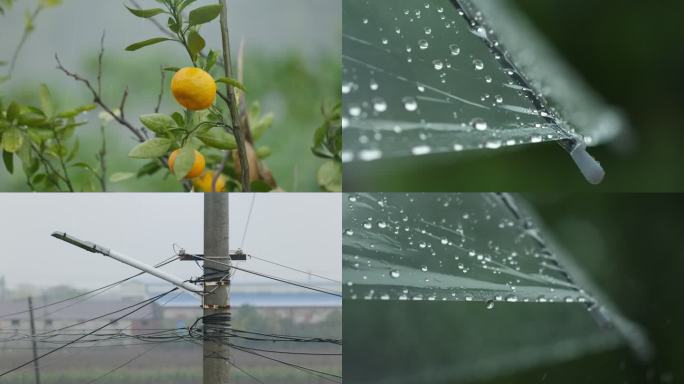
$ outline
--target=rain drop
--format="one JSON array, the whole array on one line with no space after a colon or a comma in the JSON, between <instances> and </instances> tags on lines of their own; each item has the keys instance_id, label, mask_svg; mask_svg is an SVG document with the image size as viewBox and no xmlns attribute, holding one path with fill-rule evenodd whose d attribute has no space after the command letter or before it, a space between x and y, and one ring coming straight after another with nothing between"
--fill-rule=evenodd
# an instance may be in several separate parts
<instances>
[{"instance_id":1,"label":"rain drop","mask_svg":"<svg viewBox=\"0 0 684 384\"><path fill-rule=\"evenodd\" d=\"M381 98L377 97L372 100L373 104L373 107L376 112L383 112L387 110L387 104L385 100Z\"/></svg>"},{"instance_id":2,"label":"rain drop","mask_svg":"<svg viewBox=\"0 0 684 384\"><path fill-rule=\"evenodd\" d=\"M411 97L406 97L402 99L402 101L406 110L410 112L415 111L416 111L418 107L417 103L415 99Z\"/></svg>"},{"instance_id":3,"label":"rain drop","mask_svg":"<svg viewBox=\"0 0 684 384\"><path fill-rule=\"evenodd\" d=\"M395 278L399 278L400 276L400 272L397 270L391 270L390 273L390 277Z\"/></svg>"},{"instance_id":4,"label":"rain drop","mask_svg":"<svg viewBox=\"0 0 684 384\"><path fill-rule=\"evenodd\" d=\"M475 129L479 131L483 131L487 130L488 127L487 122L480 118L476 118L471 121L471 126L475 128Z\"/></svg>"},{"instance_id":5,"label":"rain drop","mask_svg":"<svg viewBox=\"0 0 684 384\"><path fill-rule=\"evenodd\" d=\"M475 59L473 62L473 64L476 70L483 70L484 68L484 63L481 61L483 60Z\"/></svg>"},{"instance_id":6,"label":"rain drop","mask_svg":"<svg viewBox=\"0 0 684 384\"><path fill-rule=\"evenodd\" d=\"M449 47L451 55L456 56L460 54L460 47L455 44L451 44Z\"/></svg>"}]
</instances>

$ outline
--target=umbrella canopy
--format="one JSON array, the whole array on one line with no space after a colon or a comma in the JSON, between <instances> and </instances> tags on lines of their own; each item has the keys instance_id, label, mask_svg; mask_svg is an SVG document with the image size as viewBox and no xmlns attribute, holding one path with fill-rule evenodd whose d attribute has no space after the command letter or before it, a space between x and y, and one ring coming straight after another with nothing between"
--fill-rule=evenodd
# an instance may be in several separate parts
<instances>
[{"instance_id":1,"label":"umbrella canopy","mask_svg":"<svg viewBox=\"0 0 684 384\"><path fill-rule=\"evenodd\" d=\"M495 150L507 146L556 141L571 154L589 181L598 183L603 175L599 165L585 153L584 147L608 141L618 134L623 123L619 114L609 108L590 91L505 1L472 3L466 0L440 0L424 3L407 0L389 1L348 0L344 2L343 49L343 110L344 161L369 161L390 157L420 155L479 149Z\"/></svg>"},{"instance_id":2,"label":"umbrella canopy","mask_svg":"<svg viewBox=\"0 0 684 384\"><path fill-rule=\"evenodd\" d=\"M354 193L343 196L343 239L344 327L354 331L345 333L345 374L355 382L400 382L474 380L525 367L578 357L588 353L627 345L642 358L648 358L650 346L640 329L622 316L614 307L554 243L530 208L518 196L498 193L388 193L360 194Z\"/></svg>"}]
</instances>

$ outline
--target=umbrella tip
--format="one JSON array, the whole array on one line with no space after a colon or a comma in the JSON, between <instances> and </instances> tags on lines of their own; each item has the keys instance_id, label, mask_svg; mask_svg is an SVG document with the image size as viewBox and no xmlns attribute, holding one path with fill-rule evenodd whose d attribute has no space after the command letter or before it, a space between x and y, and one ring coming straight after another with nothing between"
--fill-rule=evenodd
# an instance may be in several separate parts
<instances>
[{"instance_id":1,"label":"umbrella tip","mask_svg":"<svg viewBox=\"0 0 684 384\"><path fill-rule=\"evenodd\" d=\"M599 162L588 153L586 148L587 146L585 142L579 141L570 153L572 158L587 181L594 185L600 184L605 175L605 171Z\"/></svg>"}]
</instances>

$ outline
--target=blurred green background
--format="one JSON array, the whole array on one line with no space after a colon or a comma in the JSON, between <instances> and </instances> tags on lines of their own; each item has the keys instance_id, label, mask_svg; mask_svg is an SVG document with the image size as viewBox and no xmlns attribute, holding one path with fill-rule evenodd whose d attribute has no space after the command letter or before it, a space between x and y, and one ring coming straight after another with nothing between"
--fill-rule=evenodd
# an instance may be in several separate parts
<instances>
[{"instance_id":1,"label":"blurred green background","mask_svg":"<svg viewBox=\"0 0 684 384\"><path fill-rule=\"evenodd\" d=\"M684 381L684 368L681 363L684 352L684 308L681 301L681 288L677 288L684 268L684 246L681 241L681 214L684 210L684 197L674 194L631 194L545 193L524 195L542 219L545 236L553 238L579 268L627 318L641 326L654 347L653 360L639 360L627 345L607 347L602 337L609 332L601 331L582 304L498 303L489 311L482 302L417 302L345 300L343 316L345 339L345 378L361 382L393 382L388 378L403 379L412 374L421 373L423 382L442 383L472 382L492 384L525 383L676 383Z\"/></svg>"},{"instance_id":2,"label":"blurred green background","mask_svg":"<svg viewBox=\"0 0 684 384\"><path fill-rule=\"evenodd\" d=\"M344 189L348 191L557 191L562 190L619 192L646 191L684 191L684 153L681 149L684 137L681 113L684 102L684 54L679 47L684 36L684 29L680 26L684 2L669 0L648 4L618 0L596 1L588 0L560 1L513 0L559 52L601 96L624 112L632 126L621 142L589 149L590 153L601 162L607 174L601 186L592 186L586 182L567 153L555 143L529 145L492 151L388 159L364 164L345 164Z\"/></svg>"},{"instance_id":3,"label":"blurred green background","mask_svg":"<svg viewBox=\"0 0 684 384\"><path fill-rule=\"evenodd\" d=\"M288 191L319 191L315 174L322 161L310 152L314 130L324 121L320 109L322 102L328 107L339 102L341 82L341 5L339 1L289 0L285 8L279 0L230 0L229 5L229 27L234 61L240 44L244 44L245 84L248 90L248 102L260 101L262 113L274 112L275 117L273 125L256 144L272 148L272 154L266 161L280 187ZM190 64L183 49L179 44L165 43L128 53L123 48L134 42L161 35L151 22L132 16L123 6L132 4L123 0L65 0L60 6L43 10L36 20L36 27L19 56L16 69L10 81L0 85L0 96L7 103L12 100L38 106L38 87L42 82L48 85L60 111L92 102L92 97L82 84L68 78L56 68L54 56L57 52L65 67L95 81L100 35L106 30L103 82L104 101L113 108L117 107L124 89L128 87L130 93L125 111L129 121L139 124L137 116L153 112L160 89L160 65L180 67ZM123 127L111 122L107 127L109 175L118 172L134 172L146 161L127 158L127 153L135 144L131 134ZM0 20L0 60L8 61L21 37L25 9L33 9L38 0L20 0ZM100 144L98 109L83 116L92 123L76 130L81 142L78 159L96 165L95 156ZM165 179L161 171L155 176L109 184L110 191L182 191L181 186L171 178ZM19 165L15 174L10 176L4 168L0 169L0 191L24 191L28 189ZM201 29L209 48L220 50L219 23L212 23ZM169 114L180 109L170 95L169 86L171 75L167 73L164 98L160 112ZM138 0L142 7L156 7L156 2L150 0ZM214 3L209 0L199 0L193 6ZM74 179L83 180L85 173L76 174ZM0 74L5 74L7 67L0 67Z\"/></svg>"}]
</instances>

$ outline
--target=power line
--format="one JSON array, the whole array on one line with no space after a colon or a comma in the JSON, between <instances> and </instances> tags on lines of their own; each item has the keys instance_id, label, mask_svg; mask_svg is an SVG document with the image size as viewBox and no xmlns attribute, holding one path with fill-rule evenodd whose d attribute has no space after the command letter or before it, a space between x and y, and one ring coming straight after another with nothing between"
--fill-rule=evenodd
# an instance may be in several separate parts
<instances>
[{"instance_id":1,"label":"power line","mask_svg":"<svg viewBox=\"0 0 684 384\"><path fill-rule=\"evenodd\" d=\"M243 248L248 229L253 209L256 197L256 194L252 194L252 198L248 215L246 223L241 241L241 247L240 245L241 250Z\"/></svg>"},{"instance_id":2,"label":"power line","mask_svg":"<svg viewBox=\"0 0 684 384\"><path fill-rule=\"evenodd\" d=\"M33 308L35 311L41 309L46 308L83 297L98 292L103 291L95 295L78 302L80 303L109 290L114 287L141 275L145 274L145 272L141 272L120 280L95 289L64 299ZM16 312L0 315L0 318L4 318L26 313L30 310L24 310ZM176 259L175 255L155 265L155 267L160 267L168 264ZM74 304L70 304L47 314L52 314L75 305Z\"/></svg>"},{"instance_id":3,"label":"power line","mask_svg":"<svg viewBox=\"0 0 684 384\"><path fill-rule=\"evenodd\" d=\"M259 260L285 268L290 270L302 273L309 275L318 277L332 282L341 284L341 281L330 278L310 272L298 269L288 266L269 260L255 256L251 255L249 255L250 258L254 258Z\"/></svg>"},{"instance_id":4,"label":"power line","mask_svg":"<svg viewBox=\"0 0 684 384\"><path fill-rule=\"evenodd\" d=\"M93 380L88 382L87 384L92 384L99 381L104 378L122 368L128 365L134 361L140 358L149 352L157 348L163 344L157 344L137 355L102 375Z\"/></svg>"},{"instance_id":5,"label":"power line","mask_svg":"<svg viewBox=\"0 0 684 384\"><path fill-rule=\"evenodd\" d=\"M107 323L84 335L61 346L47 352L41 355L36 358L29 361L9 370L0 374L0 378L1 377L20 369L42 358L67 347L68 346L75 343L84 338L95 333L116 322L142 309L151 304L160 298L178 289L179 288L173 288L173 289L147 300L141 302L137 304L146 303L141 306Z\"/></svg>"},{"instance_id":6,"label":"power line","mask_svg":"<svg viewBox=\"0 0 684 384\"><path fill-rule=\"evenodd\" d=\"M316 287L303 284L285 279L254 271L232 265L229 263L225 263L214 260L211 260L215 263L225 265L229 267L241 271L277 281L284 283L319 292L338 297L343 297L340 293L328 291L324 289ZM206 260L206 258L201 256L195 255L198 259ZM211 269L220 272L226 272L224 271L215 269Z\"/></svg>"}]
</instances>

